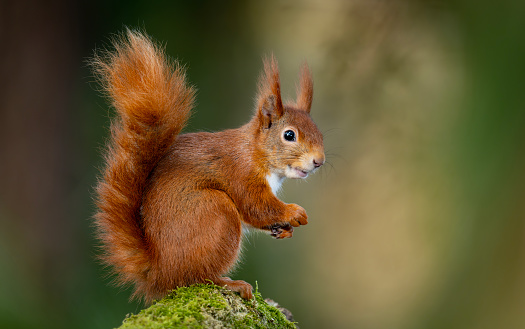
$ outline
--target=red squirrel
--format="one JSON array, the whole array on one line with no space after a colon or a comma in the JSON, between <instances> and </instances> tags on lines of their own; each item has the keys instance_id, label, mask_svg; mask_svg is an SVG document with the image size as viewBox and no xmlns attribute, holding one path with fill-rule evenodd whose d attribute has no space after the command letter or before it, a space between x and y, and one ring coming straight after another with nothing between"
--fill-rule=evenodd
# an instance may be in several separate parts
<instances>
[{"instance_id":1,"label":"red squirrel","mask_svg":"<svg viewBox=\"0 0 525 329\"><path fill-rule=\"evenodd\" d=\"M295 103L282 105L278 66L274 56L264 60L264 69L260 77L255 113L249 122L239 128L215 132L180 133L189 117L193 106L195 91L186 81L184 69L177 63L168 59L164 50L143 33L129 30L112 43L116 50L94 55L92 67L118 115L111 124L111 134L105 154L106 165L96 187L96 206L95 223L103 251L102 261L114 269L119 284L135 286L132 297L142 298L147 302L163 297L172 289L197 283L211 282L239 293L245 299L252 299L252 286L244 281L231 279L225 276L236 263L240 249L243 225L265 231L278 239L292 237L294 227L307 224L307 214L301 206L280 201L275 194L284 178L305 178L325 162L322 134L309 115L312 103L313 83L308 66L303 64Z\"/></svg>"}]
</instances>

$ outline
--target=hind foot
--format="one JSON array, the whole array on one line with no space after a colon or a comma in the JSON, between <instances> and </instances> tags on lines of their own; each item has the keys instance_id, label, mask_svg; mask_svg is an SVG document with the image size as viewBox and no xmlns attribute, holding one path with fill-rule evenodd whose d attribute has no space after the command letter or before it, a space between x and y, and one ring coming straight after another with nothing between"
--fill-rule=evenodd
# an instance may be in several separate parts
<instances>
[{"instance_id":1,"label":"hind foot","mask_svg":"<svg viewBox=\"0 0 525 329\"><path fill-rule=\"evenodd\" d=\"M248 283L244 281L240 280L232 280L227 277L221 277L211 281L215 284L219 286L224 287L235 292L238 292L243 299L249 300L253 298L252 290L252 286Z\"/></svg>"}]
</instances>

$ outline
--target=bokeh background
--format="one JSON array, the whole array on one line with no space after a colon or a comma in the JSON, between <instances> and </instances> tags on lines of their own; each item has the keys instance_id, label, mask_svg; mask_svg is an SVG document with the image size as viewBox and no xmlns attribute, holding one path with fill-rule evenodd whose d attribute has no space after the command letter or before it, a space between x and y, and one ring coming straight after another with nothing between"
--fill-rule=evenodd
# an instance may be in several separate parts
<instances>
[{"instance_id":1,"label":"bokeh background","mask_svg":"<svg viewBox=\"0 0 525 329\"><path fill-rule=\"evenodd\" d=\"M293 240L277 241L265 235L250 235L245 242L243 261L234 276L258 285L259 291L290 309L302 328L525 328L525 18L525 2L457 0L401 1L358 0L252 1L73 1L69 0L29 1L1 0L0 5L0 328L109 328L118 326L127 313L140 311L142 305L127 302L131 291L114 288L94 259L97 252L90 216L94 213L92 189L102 163L100 152L106 140L112 112L100 94L85 62L95 50L107 47L111 36L127 27L142 28L166 46L168 54L187 65L189 81L199 88L197 109L187 130L217 130L239 126L250 119L262 55L274 52L280 63L284 96L292 99L299 66L306 59L314 74L315 92L312 115L325 135L328 164L306 182L286 182L281 199L303 205L309 214L309 225L296 230Z\"/></svg>"}]
</instances>

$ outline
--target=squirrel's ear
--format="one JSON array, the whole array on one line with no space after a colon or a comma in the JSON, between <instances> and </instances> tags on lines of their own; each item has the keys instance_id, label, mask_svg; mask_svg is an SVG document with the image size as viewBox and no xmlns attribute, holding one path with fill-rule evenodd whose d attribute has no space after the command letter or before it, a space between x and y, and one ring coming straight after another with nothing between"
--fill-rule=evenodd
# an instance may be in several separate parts
<instances>
[{"instance_id":1,"label":"squirrel's ear","mask_svg":"<svg viewBox=\"0 0 525 329\"><path fill-rule=\"evenodd\" d=\"M299 80L299 84L297 87L297 96L296 107L309 113L310 113L311 106L313 97L313 82L311 73L309 68L306 62L302 66Z\"/></svg>"},{"instance_id":2,"label":"squirrel's ear","mask_svg":"<svg viewBox=\"0 0 525 329\"><path fill-rule=\"evenodd\" d=\"M280 119L284 112L281 96L280 89L279 72L277 62L272 53L271 58L266 58L263 60L264 68L259 80L258 105L257 113L261 126L265 128L269 128L274 120Z\"/></svg>"}]
</instances>

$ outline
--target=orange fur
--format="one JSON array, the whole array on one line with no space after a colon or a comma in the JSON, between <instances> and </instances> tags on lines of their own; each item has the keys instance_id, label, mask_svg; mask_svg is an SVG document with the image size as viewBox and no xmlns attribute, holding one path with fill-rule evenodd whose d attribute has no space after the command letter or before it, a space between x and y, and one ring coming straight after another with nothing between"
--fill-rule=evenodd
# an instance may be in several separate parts
<instances>
[{"instance_id":1,"label":"orange fur","mask_svg":"<svg viewBox=\"0 0 525 329\"><path fill-rule=\"evenodd\" d=\"M104 250L103 261L114 268L120 284L134 284L136 297L142 297L147 301L161 297L175 287L210 281L240 293L243 298L252 298L252 287L245 282L224 277L237 261L241 240L241 223L267 231L277 238L292 237L293 228L308 223L304 208L294 204L285 204L276 197L270 188L267 177L272 174L280 178L302 178L324 163L322 136L309 115L313 90L309 70L303 69L297 104L283 106L281 99L277 62L273 56L266 61L260 80L256 114L247 124L239 128L213 133L202 132L179 135L190 113L195 91L186 84L184 74L179 65L168 62L164 53L145 36L129 30L126 36L115 42L115 51L93 59L94 68L117 111L117 119L112 125L112 135L106 154L106 168L96 190L98 211L95 221ZM296 132L296 141L285 140L282 133L289 130Z\"/></svg>"},{"instance_id":2,"label":"orange fur","mask_svg":"<svg viewBox=\"0 0 525 329\"><path fill-rule=\"evenodd\" d=\"M309 68L305 62L302 68L301 72L299 85L297 89L297 100L296 107L305 109L309 113L311 108L313 92L313 82Z\"/></svg>"}]
</instances>

